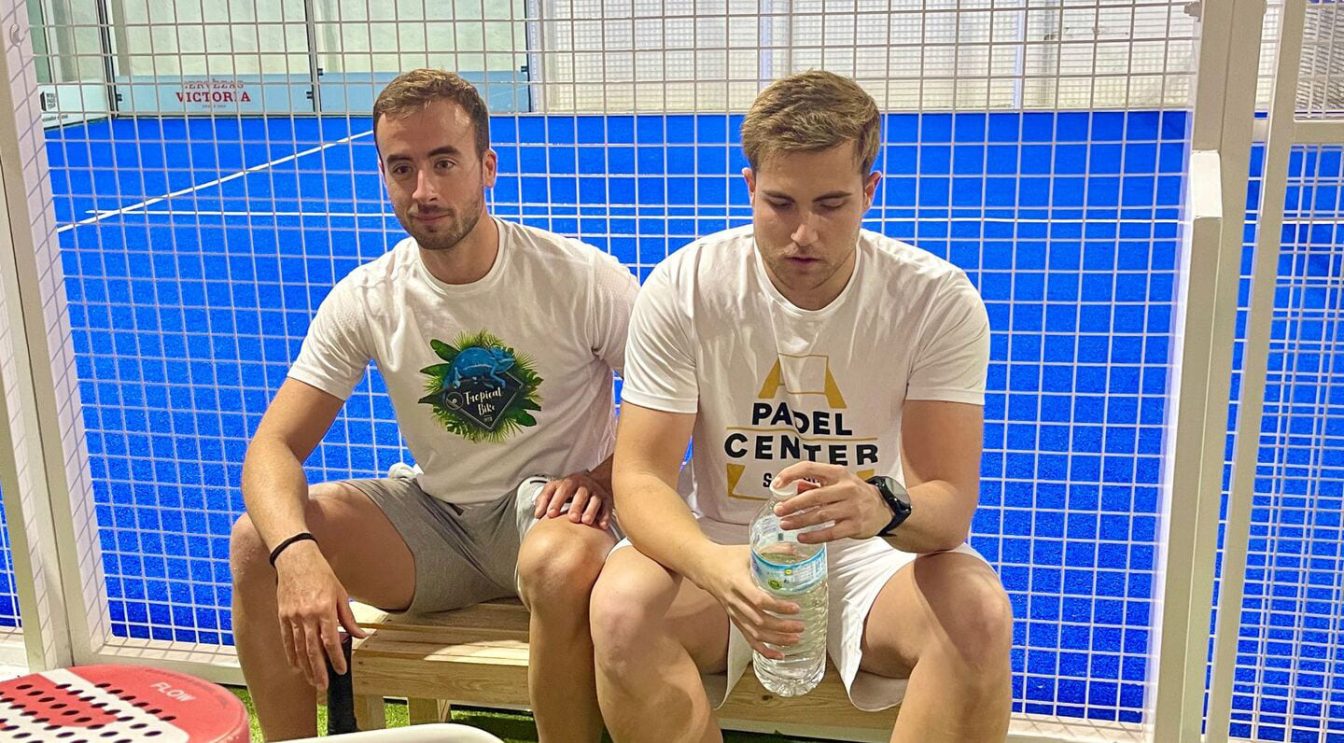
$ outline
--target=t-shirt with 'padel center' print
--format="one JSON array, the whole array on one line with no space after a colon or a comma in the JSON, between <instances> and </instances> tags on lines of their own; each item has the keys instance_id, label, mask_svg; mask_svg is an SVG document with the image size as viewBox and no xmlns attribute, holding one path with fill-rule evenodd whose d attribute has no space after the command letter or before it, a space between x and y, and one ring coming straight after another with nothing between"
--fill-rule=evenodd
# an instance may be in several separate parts
<instances>
[{"instance_id":1,"label":"t-shirt with 'padel center' print","mask_svg":"<svg viewBox=\"0 0 1344 743\"><path fill-rule=\"evenodd\" d=\"M983 404L990 337L985 304L961 269L920 249L864 229L859 235L853 275L841 293L823 309L805 310L790 303L772 283L758 255L751 225L710 235L674 253L654 270L642 288L631 323L623 401L664 412L695 413L692 463L683 469L680 487L706 534L719 542L742 542L776 472L805 459L839 465L866 479L878 473L901 479L900 433L903 405L908 399Z\"/></svg>"}]
</instances>

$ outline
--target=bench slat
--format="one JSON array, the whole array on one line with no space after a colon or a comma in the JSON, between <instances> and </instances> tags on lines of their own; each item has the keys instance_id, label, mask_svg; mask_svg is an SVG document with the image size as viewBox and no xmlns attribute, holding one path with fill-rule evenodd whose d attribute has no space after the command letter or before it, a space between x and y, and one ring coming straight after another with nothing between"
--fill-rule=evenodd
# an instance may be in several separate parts
<instances>
[{"instance_id":1,"label":"bench slat","mask_svg":"<svg viewBox=\"0 0 1344 743\"><path fill-rule=\"evenodd\" d=\"M529 703L527 691L527 668L513 663L444 664L427 662L422 658L381 657L370 661L361 661L357 655L354 661L356 694L444 700L449 702L488 707L525 708Z\"/></svg>"},{"instance_id":2,"label":"bench slat","mask_svg":"<svg viewBox=\"0 0 1344 743\"><path fill-rule=\"evenodd\" d=\"M356 640L353 660L355 693L360 695L405 697L418 700L437 700L476 706L527 709L528 611L515 599L501 599L457 611L415 617L394 615L356 603L356 616L362 626L372 631L368 639ZM803 697L785 700L766 691L750 671L745 674L717 715L727 729L790 731L856 731L869 739L869 731L890 731L897 709L874 713L858 711L850 703L834 667L828 662L826 675L818 687Z\"/></svg>"},{"instance_id":3,"label":"bench slat","mask_svg":"<svg viewBox=\"0 0 1344 743\"><path fill-rule=\"evenodd\" d=\"M452 663L462 665L509 665L527 668L529 648L524 645L491 645L478 643L469 645L435 645L423 644L409 647L381 648L373 652L360 655L366 664L377 664L385 661L414 661L434 663ZM461 672L471 672L466 669Z\"/></svg>"},{"instance_id":4,"label":"bench slat","mask_svg":"<svg viewBox=\"0 0 1344 743\"><path fill-rule=\"evenodd\" d=\"M735 720L759 722L784 726L826 726L889 731L895 722L896 709L873 713L858 710L850 702L838 673L828 659L826 673L821 683L812 691L802 697L783 699L765 690L750 669L744 673L729 698L716 714L728 724Z\"/></svg>"}]
</instances>

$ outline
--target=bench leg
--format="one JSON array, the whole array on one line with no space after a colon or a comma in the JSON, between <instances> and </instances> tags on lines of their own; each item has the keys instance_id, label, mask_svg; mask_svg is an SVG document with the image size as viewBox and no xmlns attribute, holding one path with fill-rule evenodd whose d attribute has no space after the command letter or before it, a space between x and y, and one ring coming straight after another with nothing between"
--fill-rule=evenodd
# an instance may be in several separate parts
<instances>
[{"instance_id":1,"label":"bench leg","mask_svg":"<svg viewBox=\"0 0 1344 743\"><path fill-rule=\"evenodd\" d=\"M354 701L356 720L361 730L375 730L384 728L386 724L384 704L384 700L381 696L363 695L356 695Z\"/></svg>"},{"instance_id":2,"label":"bench leg","mask_svg":"<svg viewBox=\"0 0 1344 743\"><path fill-rule=\"evenodd\" d=\"M445 700L409 698L408 703L408 715L410 724L415 724L449 722L451 715L450 703Z\"/></svg>"}]
</instances>

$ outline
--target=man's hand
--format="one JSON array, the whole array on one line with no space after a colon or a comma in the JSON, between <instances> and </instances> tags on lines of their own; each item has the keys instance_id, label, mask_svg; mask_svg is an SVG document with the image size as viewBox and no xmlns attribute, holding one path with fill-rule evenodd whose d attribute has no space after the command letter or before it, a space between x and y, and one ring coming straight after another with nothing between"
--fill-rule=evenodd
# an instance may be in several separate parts
<instances>
[{"instance_id":1,"label":"man's hand","mask_svg":"<svg viewBox=\"0 0 1344 743\"><path fill-rule=\"evenodd\" d=\"M712 565L702 587L717 599L725 609L730 619L742 632L753 650L768 658L782 661L784 654L774 647L795 645L800 642L804 627L802 622L787 617L798 613L800 609L797 604L777 599L756 585L750 567L751 554L749 545L715 546L708 564Z\"/></svg>"},{"instance_id":2,"label":"man's hand","mask_svg":"<svg viewBox=\"0 0 1344 743\"><path fill-rule=\"evenodd\" d=\"M570 474L560 479L548 482L537 497L534 504L534 515L537 519L559 517L566 502L570 503L568 518L575 523L582 523L604 529L609 528L612 508L612 498L608 489L587 471Z\"/></svg>"},{"instance_id":3,"label":"man's hand","mask_svg":"<svg viewBox=\"0 0 1344 743\"><path fill-rule=\"evenodd\" d=\"M831 526L798 535L799 542L812 544L847 538L863 539L875 536L892 519L892 513L876 488L841 466L811 462L801 462L780 470L775 481L781 485L805 478L821 485L787 499L775 507L775 514L781 518L780 527L793 530L834 521Z\"/></svg>"},{"instance_id":4,"label":"man's hand","mask_svg":"<svg viewBox=\"0 0 1344 743\"><path fill-rule=\"evenodd\" d=\"M320 690L325 690L328 684L326 658L330 658L337 675L346 673L346 665L339 638L339 628L343 627L354 637L363 638L366 634L357 624L349 604L349 596L314 542L295 543L282 552L276 561L277 577L277 599L283 647L289 664L303 672L309 683Z\"/></svg>"}]
</instances>

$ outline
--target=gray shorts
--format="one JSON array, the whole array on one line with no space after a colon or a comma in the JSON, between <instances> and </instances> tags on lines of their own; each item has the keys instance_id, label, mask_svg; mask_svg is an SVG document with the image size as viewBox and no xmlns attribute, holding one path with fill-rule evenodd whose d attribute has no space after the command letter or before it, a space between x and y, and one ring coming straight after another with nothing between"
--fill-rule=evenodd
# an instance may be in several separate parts
<instances>
[{"instance_id":1,"label":"gray shorts","mask_svg":"<svg viewBox=\"0 0 1344 743\"><path fill-rule=\"evenodd\" d=\"M515 489L493 501L460 505L444 502L426 494L412 477L345 481L365 494L383 511L412 552L416 569L414 597L406 612L424 613L462 608L496 598L517 596L517 559L522 538L538 522L533 516L533 501L548 481L545 477L529 477Z\"/></svg>"}]
</instances>

